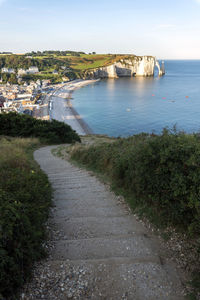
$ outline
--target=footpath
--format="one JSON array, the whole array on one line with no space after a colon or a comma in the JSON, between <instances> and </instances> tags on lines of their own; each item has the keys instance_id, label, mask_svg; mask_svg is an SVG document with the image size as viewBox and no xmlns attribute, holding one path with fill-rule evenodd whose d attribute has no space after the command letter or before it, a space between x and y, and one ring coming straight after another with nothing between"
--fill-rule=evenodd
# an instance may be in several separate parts
<instances>
[{"instance_id":1,"label":"footpath","mask_svg":"<svg viewBox=\"0 0 200 300\"><path fill-rule=\"evenodd\" d=\"M72 165L67 161L51 155L52 145L37 150L34 155L36 160L48 176L54 190L54 205L50 219L51 235L51 245L50 256L36 267L33 280L27 286L20 299L46 299L51 300L77 299L134 300L183 300L183 288L176 267L164 257L159 245L157 238L142 225L119 198L109 191L109 188L102 183L94 176L88 172Z\"/></svg>"}]
</instances>

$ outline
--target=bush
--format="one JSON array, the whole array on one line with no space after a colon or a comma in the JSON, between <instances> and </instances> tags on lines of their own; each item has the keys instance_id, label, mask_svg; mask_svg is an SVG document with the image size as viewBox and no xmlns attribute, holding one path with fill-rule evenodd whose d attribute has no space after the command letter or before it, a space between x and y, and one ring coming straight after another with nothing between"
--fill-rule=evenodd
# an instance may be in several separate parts
<instances>
[{"instance_id":1,"label":"bush","mask_svg":"<svg viewBox=\"0 0 200 300\"><path fill-rule=\"evenodd\" d=\"M16 292L29 275L34 261L37 260L45 255L45 251L42 245L45 237L45 225L48 215L48 211L51 204L51 189L47 177L31 159L27 152L30 148L39 143L37 140L25 139L6 139L1 138L0 143L0 210L0 266L0 299L16 299Z\"/></svg>"},{"instance_id":2,"label":"bush","mask_svg":"<svg viewBox=\"0 0 200 300\"><path fill-rule=\"evenodd\" d=\"M161 135L140 134L126 139L120 139L115 143L96 146L92 146L86 149L81 147L72 153L72 158L94 169L107 174L116 187L121 188L129 194L134 207L150 207L155 214L167 225L172 224L185 229L190 234L195 234L200 233L200 138L198 134L189 135L181 132L176 132L172 133L165 129Z\"/></svg>"},{"instance_id":3,"label":"bush","mask_svg":"<svg viewBox=\"0 0 200 300\"><path fill-rule=\"evenodd\" d=\"M37 137L44 142L49 143L71 143L77 141L81 142L79 137L74 130L72 130L70 126L62 122L54 120L50 122L50 121L37 120L30 116L26 115L22 115L12 112L5 114L7 113L0 114L0 135L3 135L17 137Z\"/></svg>"}]
</instances>

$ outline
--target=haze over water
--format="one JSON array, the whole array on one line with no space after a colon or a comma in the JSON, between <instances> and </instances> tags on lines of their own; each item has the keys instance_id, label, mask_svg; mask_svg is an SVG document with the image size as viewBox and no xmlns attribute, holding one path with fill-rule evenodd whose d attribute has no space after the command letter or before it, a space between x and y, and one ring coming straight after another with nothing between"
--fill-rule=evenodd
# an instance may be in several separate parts
<instances>
[{"instance_id":1,"label":"haze over water","mask_svg":"<svg viewBox=\"0 0 200 300\"><path fill-rule=\"evenodd\" d=\"M166 75L162 77L136 78L125 78L102 80L99 82L82 88L74 93L74 97L73 104L76 109L92 129L94 133L105 134L112 136L127 136L142 132L151 132L160 133L164 127L172 128L176 123L177 129L185 131L189 133L193 132L200 131L200 61L165 61Z\"/></svg>"}]
</instances>

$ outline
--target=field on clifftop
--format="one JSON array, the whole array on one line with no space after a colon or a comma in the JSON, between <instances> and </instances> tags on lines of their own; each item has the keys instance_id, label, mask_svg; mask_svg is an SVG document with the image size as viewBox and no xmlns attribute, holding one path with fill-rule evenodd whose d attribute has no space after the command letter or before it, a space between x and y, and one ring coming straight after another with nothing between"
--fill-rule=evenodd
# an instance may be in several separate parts
<instances>
[{"instance_id":1,"label":"field on clifftop","mask_svg":"<svg viewBox=\"0 0 200 300\"><path fill-rule=\"evenodd\" d=\"M6 54L0 54L0 74L2 77L3 82L9 81L12 83L17 83L17 73L19 69L27 69L32 66L38 67L40 73L24 75L21 77L25 80L49 79L53 82L58 82L62 81L62 76L72 79L78 78L82 76L84 71L109 65L121 59L137 57L134 55L112 54L86 54L82 52L64 51L46 51L42 52L41 51L18 55L14 54L4 55ZM14 69L16 73L14 74L1 73L1 68L10 68Z\"/></svg>"}]
</instances>

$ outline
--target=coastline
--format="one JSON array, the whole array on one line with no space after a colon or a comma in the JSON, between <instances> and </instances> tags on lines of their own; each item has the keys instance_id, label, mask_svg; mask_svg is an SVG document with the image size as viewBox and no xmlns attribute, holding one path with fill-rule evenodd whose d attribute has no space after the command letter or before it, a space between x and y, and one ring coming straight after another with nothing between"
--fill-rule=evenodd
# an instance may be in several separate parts
<instances>
[{"instance_id":1,"label":"coastline","mask_svg":"<svg viewBox=\"0 0 200 300\"><path fill-rule=\"evenodd\" d=\"M54 91L50 97L50 102L52 103L50 106L49 111L50 119L55 119L59 121L62 121L71 126L73 130L74 130L80 135L84 135L93 134L93 131L85 121L74 108L71 101L73 92L77 89L81 88L82 87L99 81L99 79L95 80L83 80L79 79L81 80L74 80L58 86L56 90L54 90Z\"/></svg>"}]
</instances>

